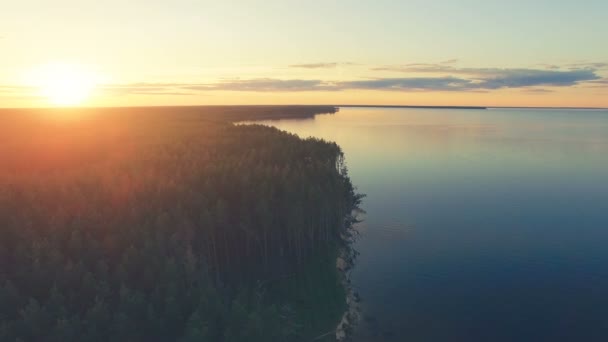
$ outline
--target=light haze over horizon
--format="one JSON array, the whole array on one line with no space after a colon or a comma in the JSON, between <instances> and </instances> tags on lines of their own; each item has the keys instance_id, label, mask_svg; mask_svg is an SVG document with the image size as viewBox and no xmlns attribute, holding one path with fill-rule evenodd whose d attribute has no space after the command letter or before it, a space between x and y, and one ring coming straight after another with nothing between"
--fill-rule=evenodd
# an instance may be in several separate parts
<instances>
[{"instance_id":1,"label":"light haze over horizon","mask_svg":"<svg viewBox=\"0 0 608 342\"><path fill-rule=\"evenodd\" d=\"M107 106L257 104L333 104L479 106L608 107L608 47L604 42L608 32L608 2L604 1L459 1L340 1L236 1L232 2L177 0L160 4L146 1L22 0L7 2L0 13L0 107L34 107L50 105L49 96L44 96L30 74L49 65L64 65L46 89L61 84L61 75L73 72L78 80L85 74L94 84L90 95L79 106ZM64 87L73 92L79 82ZM67 97L62 93L53 97Z\"/></svg>"}]
</instances>

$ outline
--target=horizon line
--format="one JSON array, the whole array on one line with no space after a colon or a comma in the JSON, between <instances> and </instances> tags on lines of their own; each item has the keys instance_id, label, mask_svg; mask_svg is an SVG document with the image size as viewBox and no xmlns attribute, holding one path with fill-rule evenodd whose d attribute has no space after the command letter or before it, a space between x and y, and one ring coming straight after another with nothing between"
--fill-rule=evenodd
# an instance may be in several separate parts
<instances>
[{"instance_id":1,"label":"horizon line","mask_svg":"<svg viewBox=\"0 0 608 342\"><path fill-rule=\"evenodd\" d=\"M323 106L343 108L396 108L441 109L471 109L476 110L499 109L561 109L584 110L608 110L608 107L589 107L567 106L481 106L455 105L413 105L371 104L202 104L198 105L144 105L122 106L73 106L61 107L57 106L41 107L0 107L0 110L43 110L47 109L64 110L94 109L131 108L152 108L197 107L318 107Z\"/></svg>"}]
</instances>

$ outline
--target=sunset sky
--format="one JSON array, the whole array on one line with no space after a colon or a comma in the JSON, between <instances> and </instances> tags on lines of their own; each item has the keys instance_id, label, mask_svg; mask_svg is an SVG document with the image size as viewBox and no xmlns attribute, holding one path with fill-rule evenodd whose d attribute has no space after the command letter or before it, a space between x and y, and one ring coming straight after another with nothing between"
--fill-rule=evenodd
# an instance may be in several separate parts
<instances>
[{"instance_id":1,"label":"sunset sky","mask_svg":"<svg viewBox=\"0 0 608 342\"><path fill-rule=\"evenodd\" d=\"M554 1L409 0L395 1L226 1L180 0L167 1L121 0L5 0L0 11L0 107L26 107L65 104L92 106L191 105L220 104L362 104L608 107L608 0Z\"/></svg>"}]
</instances>

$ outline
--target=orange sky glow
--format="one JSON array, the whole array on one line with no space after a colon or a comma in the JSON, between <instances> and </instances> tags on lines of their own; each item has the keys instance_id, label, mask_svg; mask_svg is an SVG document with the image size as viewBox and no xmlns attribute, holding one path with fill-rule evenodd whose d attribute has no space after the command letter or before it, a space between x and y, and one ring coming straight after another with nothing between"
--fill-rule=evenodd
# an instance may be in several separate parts
<instances>
[{"instance_id":1,"label":"orange sky glow","mask_svg":"<svg viewBox=\"0 0 608 342\"><path fill-rule=\"evenodd\" d=\"M98 2L75 0L60 0L42 4L36 0L6 3L0 14L0 48L3 57L0 66L0 107L211 105L251 104L337 104L572 107L608 107L608 47L603 42L608 31L608 23L603 16L608 10L608 2L591 0L583 6L574 2L520 1L455 2L444 0L431 3L420 0L399 1L381 0L377 3L358 1L328 3L271 0L261 3L246 1L225 2L181 0L160 4L151 4L143 0Z\"/></svg>"}]
</instances>

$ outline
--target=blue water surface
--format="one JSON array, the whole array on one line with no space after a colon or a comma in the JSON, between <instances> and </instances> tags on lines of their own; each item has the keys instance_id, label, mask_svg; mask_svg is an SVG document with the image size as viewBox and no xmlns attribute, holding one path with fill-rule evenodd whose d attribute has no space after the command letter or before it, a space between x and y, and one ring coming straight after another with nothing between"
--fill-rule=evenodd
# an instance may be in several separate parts
<instances>
[{"instance_id":1,"label":"blue water surface","mask_svg":"<svg viewBox=\"0 0 608 342\"><path fill-rule=\"evenodd\" d=\"M367 194L363 207L367 213L358 228L362 235L355 246L361 254L352 276L354 284L363 299L364 318L357 329L355 341L608 341L608 110L555 110L499 109L479 110L342 108L336 115L318 115L314 119L270 121L263 122L305 137L314 136L337 142L344 150L351 178L361 192Z\"/></svg>"}]
</instances>

